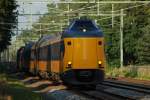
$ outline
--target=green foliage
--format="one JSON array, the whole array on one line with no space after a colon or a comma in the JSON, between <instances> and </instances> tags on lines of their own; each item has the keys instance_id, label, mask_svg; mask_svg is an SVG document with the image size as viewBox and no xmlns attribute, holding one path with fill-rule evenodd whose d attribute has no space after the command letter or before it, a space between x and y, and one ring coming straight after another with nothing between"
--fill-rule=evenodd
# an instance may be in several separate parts
<instances>
[{"instance_id":1,"label":"green foliage","mask_svg":"<svg viewBox=\"0 0 150 100\"><path fill-rule=\"evenodd\" d=\"M144 80L149 80L150 78L150 72L149 74L150 69L149 65L145 66L127 66L122 68L118 68L108 67L106 69L106 76L115 78L116 77L123 77L134 78Z\"/></svg>"},{"instance_id":2,"label":"green foliage","mask_svg":"<svg viewBox=\"0 0 150 100\"><path fill-rule=\"evenodd\" d=\"M125 73L125 77L130 77L134 78L138 76L137 68L135 67L133 67Z\"/></svg>"},{"instance_id":3,"label":"green foliage","mask_svg":"<svg viewBox=\"0 0 150 100\"><path fill-rule=\"evenodd\" d=\"M11 96L13 100L42 100L42 96L39 94L34 93L30 90L25 87L23 83L20 82L20 80L15 79L5 74L0 74L0 95L7 96ZM1 94L2 93L4 94Z\"/></svg>"},{"instance_id":4,"label":"green foliage","mask_svg":"<svg viewBox=\"0 0 150 100\"><path fill-rule=\"evenodd\" d=\"M138 44L141 39L141 37L145 34L147 34L143 31L143 27L145 31L145 27L148 23L149 13L146 11L150 10L149 5L146 6L143 6L139 8L138 6L138 8L127 11L127 15L128 13L129 17L127 17L125 21L124 36L124 55L125 53L124 58L125 62L123 62L127 65L128 64L137 64L135 63L141 64L142 62L138 62L138 59L139 59L138 55L139 51L138 52L137 48L139 44ZM148 27L150 25L149 23ZM144 42L142 41L141 41L142 43ZM143 48L142 48L143 50L145 49Z\"/></svg>"},{"instance_id":5,"label":"green foliage","mask_svg":"<svg viewBox=\"0 0 150 100\"><path fill-rule=\"evenodd\" d=\"M146 5L144 6L137 7L132 9L124 10L124 12L126 15L124 18L124 22L123 39L124 40L123 42L124 48L123 46L124 56L124 65L137 64L142 64L144 61L145 63L143 64L149 64L150 62L149 57L150 59L149 50L149 46L146 44L150 44L148 40L150 40L148 35L150 34L149 30L150 22L149 18L150 14L150 9L149 7L150 5ZM120 49L119 45L120 39L120 34L116 31L119 29L118 25L115 25L115 27L111 30L116 30L114 31L110 31L112 32L111 34L107 34L106 41L108 42L112 42L112 46L106 47L108 63L112 66L118 64L119 64L120 60L119 61L120 57ZM129 4L127 5L121 5L115 6L115 9L128 8L134 5ZM115 23L120 23L120 21L119 17L117 18L115 18ZM112 39L109 38L113 37L112 38ZM108 30L110 29L105 29ZM145 55L147 56L142 56ZM139 5L138 3L137 5ZM146 52L145 50L146 48ZM146 60L147 59L149 60Z\"/></svg>"},{"instance_id":6,"label":"green foliage","mask_svg":"<svg viewBox=\"0 0 150 100\"><path fill-rule=\"evenodd\" d=\"M8 85L4 87L1 91L6 91L6 93L12 96L13 100L42 100L42 97L38 94L34 93L28 89L26 89L26 88L19 85L13 84L12 85Z\"/></svg>"},{"instance_id":7,"label":"green foliage","mask_svg":"<svg viewBox=\"0 0 150 100\"><path fill-rule=\"evenodd\" d=\"M138 59L141 64L149 64L150 62L150 27L148 24L148 26L143 29L145 30L143 30L145 34L143 35L139 41L139 44L137 48L138 50Z\"/></svg>"},{"instance_id":8,"label":"green foliage","mask_svg":"<svg viewBox=\"0 0 150 100\"><path fill-rule=\"evenodd\" d=\"M17 6L16 3L16 1L14 0L0 0L0 24L1 22L0 27L0 52L1 52L5 49L6 49L9 44L10 46L11 36L14 35L12 31L10 30L13 28L15 28L15 24L8 24L11 23L16 23L17 11L15 11Z\"/></svg>"},{"instance_id":9,"label":"green foliage","mask_svg":"<svg viewBox=\"0 0 150 100\"><path fill-rule=\"evenodd\" d=\"M0 73L5 73L8 69L10 67L4 64L1 64L0 62Z\"/></svg>"}]
</instances>

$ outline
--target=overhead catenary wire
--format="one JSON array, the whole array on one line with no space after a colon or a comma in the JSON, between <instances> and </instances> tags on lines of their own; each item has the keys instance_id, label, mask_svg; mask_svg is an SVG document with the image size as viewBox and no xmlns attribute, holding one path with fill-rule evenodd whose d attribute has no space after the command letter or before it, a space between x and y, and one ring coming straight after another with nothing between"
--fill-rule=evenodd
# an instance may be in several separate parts
<instances>
[{"instance_id":1,"label":"overhead catenary wire","mask_svg":"<svg viewBox=\"0 0 150 100\"><path fill-rule=\"evenodd\" d=\"M82 10L86 9L86 7L90 8L95 7L96 7L96 5L92 6L94 5L90 6L84 6L85 7L77 10L71 11L70 10L68 14L71 13ZM135 7L139 7L145 5L147 5L147 3L145 4L146 3L143 4L134 6L126 8L123 8L123 10L131 9ZM112 18L113 17L108 17L104 18L98 19L98 21L101 20ZM70 18L69 20L76 18L79 18L77 17L72 17L74 18ZM112 12L117 12L121 10L116 10ZM13 23L4 23L7 24L15 24ZM69 19L67 19L65 19L61 21L68 20ZM52 25L56 25L54 24L49 24ZM39 23L42 25L44 24ZM94 15L93 13L92 15ZM116 15L115 17L117 17ZM2 24L1 22L0 24ZM64 12L63 11L63 13L64 13ZM90 15L90 14L89 13L89 15ZM96 17L96 14L95 15ZM118 16L119 16L119 15L118 14Z\"/></svg>"},{"instance_id":2,"label":"overhead catenary wire","mask_svg":"<svg viewBox=\"0 0 150 100\"><path fill-rule=\"evenodd\" d=\"M130 7L124 8L122 9L124 10L131 9L137 7L138 7L149 4L150 3L145 3L147 4L143 4ZM112 11L115 12L119 12L121 10L114 10L116 11ZM1 24L9 24L9 23L0 23ZM97 20L99 20L106 19L104 18L100 19ZM74 10L76 11L80 10L79 8L78 10ZM112 17L108 17L106 18L110 18ZM10 24L14 24L15 23L11 23ZM69 11L72 12L74 11ZM118 15L120 15L119 13ZM75 18L77 18L76 16ZM65 20L67 20L66 18ZM84 9L85 9L85 8L84 7ZM111 11L110 10L110 12L111 12ZM93 13L93 15L94 15L94 14ZM96 17L96 14L95 15ZM115 15L114 14L114 16L115 16ZM71 19L72 19L72 18L71 17Z\"/></svg>"},{"instance_id":3,"label":"overhead catenary wire","mask_svg":"<svg viewBox=\"0 0 150 100\"><path fill-rule=\"evenodd\" d=\"M123 10L131 9L137 7L143 6L144 5L148 5L146 4L142 4L140 5L133 6L131 7L123 8ZM98 19L98 21L101 20L112 18L113 17L108 17L104 18ZM1 24L15 24L13 23L0 23ZM117 12L121 10L116 10L113 12ZM38 23L39 24L43 25L43 23ZM77 11L82 10L80 9L78 10L74 10ZM72 18L71 18L68 20L73 19L73 18ZM84 10L86 8L82 9L84 8L81 9ZM73 17L75 18L79 18L77 17ZM93 7L95 6L90 6ZM68 19L63 19L66 20ZM44 23L44 25L45 24L47 23ZM51 25L52 25L52 24L48 24ZM117 17L116 15L115 17ZM35 22L34 24L36 24ZM73 11L72 10L72 12L73 12ZM55 24L53 24L53 25L54 25ZM11 30L11 29L10 28L10 30Z\"/></svg>"},{"instance_id":4,"label":"overhead catenary wire","mask_svg":"<svg viewBox=\"0 0 150 100\"><path fill-rule=\"evenodd\" d=\"M126 10L138 7L145 5L150 4L150 3L145 3L147 4L143 4L130 7L124 8L122 10ZM113 17L104 17L106 18L97 19L100 20L109 19ZM115 12L119 12L120 10L114 10L116 11L112 11ZM114 17L118 17L116 16L114 15ZM125 15L125 14L124 13L124 15Z\"/></svg>"}]
</instances>

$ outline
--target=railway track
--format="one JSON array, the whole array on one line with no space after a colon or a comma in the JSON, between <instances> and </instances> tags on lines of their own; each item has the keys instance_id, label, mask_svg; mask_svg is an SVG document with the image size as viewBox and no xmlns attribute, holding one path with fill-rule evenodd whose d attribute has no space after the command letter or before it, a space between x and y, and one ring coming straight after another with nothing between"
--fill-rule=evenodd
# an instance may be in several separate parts
<instances>
[{"instance_id":1,"label":"railway track","mask_svg":"<svg viewBox=\"0 0 150 100\"><path fill-rule=\"evenodd\" d=\"M110 80L106 80L102 83L98 85L97 85L96 89L90 90L92 89L79 89L69 88L69 89L63 85L62 84L58 85L54 85L50 82L52 81L41 80L37 78L31 77L32 78L28 78L23 81L25 83L28 88L32 88L34 91L32 92L36 92L38 93L43 92L45 93L52 90L62 90L71 91L76 94L82 96L87 97L85 98L90 98L92 100L150 100L150 86L142 85L137 84L125 83L118 81Z\"/></svg>"},{"instance_id":2,"label":"railway track","mask_svg":"<svg viewBox=\"0 0 150 100\"><path fill-rule=\"evenodd\" d=\"M89 91L81 91L81 93L87 96L91 97L95 99L106 100L150 100L150 86L135 84L129 83L125 83L118 81L109 80L105 80L103 83L98 85L96 89L97 90Z\"/></svg>"},{"instance_id":3,"label":"railway track","mask_svg":"<svg viewBox=\"0 0 150 100\"><path fill-rule=\"evenodd\" d=\"M134 84L126 82L117 81L109 80L105 80L102 84L104 85L116 87L126 89L135 91L140 92L147 94L150 94L150 86L146 85Z\"/></svg>"}]
</instances>

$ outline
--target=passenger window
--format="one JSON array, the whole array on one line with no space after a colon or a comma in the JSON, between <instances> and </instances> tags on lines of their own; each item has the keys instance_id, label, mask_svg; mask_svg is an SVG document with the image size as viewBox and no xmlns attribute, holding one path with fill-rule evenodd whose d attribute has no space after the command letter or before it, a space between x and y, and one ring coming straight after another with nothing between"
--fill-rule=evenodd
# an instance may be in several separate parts
<instances>
[{"instance_id":1,"label":"passenger window","mask_svg":"<svg viewBox=\"0 0 150 100\"><path fill-rule=\"evenodd\" d=\"M100 41L99 40L98 45L102 45L102 41Z\"/></svg>"},{"instance_id":2,"label":"passenger window","mask_svg":"<svg viewBox=\"0 0 150 100\"><path fill-rule=\"evenodd\" d=\"M66 43L69 45L71 45L71 41L70 41Z\"/></svg>"}]
</instances>

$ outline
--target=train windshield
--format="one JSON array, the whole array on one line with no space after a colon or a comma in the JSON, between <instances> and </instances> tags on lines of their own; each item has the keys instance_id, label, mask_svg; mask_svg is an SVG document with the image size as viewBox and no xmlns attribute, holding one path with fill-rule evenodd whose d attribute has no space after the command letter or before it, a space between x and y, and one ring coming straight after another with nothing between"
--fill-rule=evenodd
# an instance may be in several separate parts
<instances>
[{"instance_id":1,"label":"train windshield","mask_svg":"<svg viewBox=\"0 0 150 100\"><path fill-rule=\"evenodd\" d=\"M71 26L70 30L75 31L80 31L84 32L89 31L93 31L98 29L96 25L91 21L77 21Z\"/></svg>"}]
</instances>

